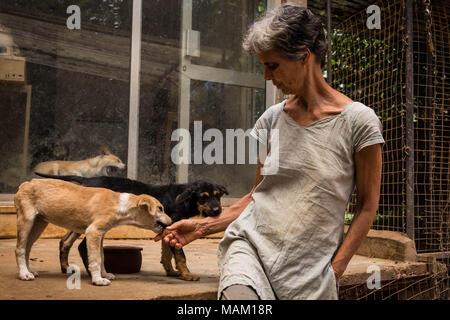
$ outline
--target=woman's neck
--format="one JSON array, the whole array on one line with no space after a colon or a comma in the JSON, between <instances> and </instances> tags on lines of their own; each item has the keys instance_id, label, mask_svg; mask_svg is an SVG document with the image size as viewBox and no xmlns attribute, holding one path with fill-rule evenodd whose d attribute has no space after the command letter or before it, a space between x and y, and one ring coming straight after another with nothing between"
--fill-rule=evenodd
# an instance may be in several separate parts
<instances>
[{"instance_id":1,"label":"woman's neck","mask_svg":"<svg viewBox=\"0 0 450 320\"><path fill-rule=\"evenodd\" d=\"M352 102L352 100L343 94L332 88L323 77L320 67L317 65L318 70L308 73L305 78L304 84L298 93L292 95L288 100L286 109L300 109L300 113L312 114L316 113L320 114L322 113L329 114L338 113L348 104Z\"/></svg>"},{"instance_id":2,"label":"woman's neck","mask_svg":"<svg viewBox=\"0 0 450 320\"><path fill-rule=\"evenodd\" d=\"M337 96L336 91L328 85L323 76L321 68L318 64L313 64L306 74L302 87L298 91L298 92L290 97L289 101L294 106L298 106L305 112L310 112L328 105L335 105Z\"/></svg>"}]
</instances>

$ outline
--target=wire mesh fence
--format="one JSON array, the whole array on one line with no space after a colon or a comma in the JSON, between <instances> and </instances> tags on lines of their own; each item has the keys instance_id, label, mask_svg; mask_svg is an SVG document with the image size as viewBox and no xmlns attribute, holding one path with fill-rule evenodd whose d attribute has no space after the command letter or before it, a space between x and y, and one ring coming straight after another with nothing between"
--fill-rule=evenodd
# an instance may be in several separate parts
<instances>
[{"instance_id":1,"label":"wire mesh fence","mask_svg":"<svg viewBox=\"0 0 450 320\"><path fill-rule=\"evenodd\" d=\"M338 297L342 300L424 300L447 299L449 298L448 287L443 273L432 273L419 277L403 278L382 282L379 289L370 289L365 285L356 285L341 289Z\"/></svg>"},{"instance_id":2,"label":"wire mesh fence","mask_svg":"<svg viewBox=\"0 0 450 320\"><path fill-rule=\"evenodd\" d=\"M366 10L359 12L333 28L332 41L332 86L352 98L373 108L383 124L383 134L386 142L383 148L383 174L379 208L373 223L373 229L406 232L412 226L417 253L438 253L438 262L450 268L450 235L449 231L450 217L449 211L450 117L448 111L450 93L448 81L450 68L449 25L450 2L443 0L414 0L413 5L413 64L412 69L414 80L412 113L412 123L408 124L407 111L407 49L411 41L407 35L406 0L381 0L375 3L382 9L381 29L369 29L366 24L367 18ZM387 299L448 298L449 284L449 271L442 271L418 278L399 279L382 284L382 288L369 292L362 286L340 290L343 297L356 293L358 298L371 299ZM411 191L414 202L414 210L408 210L407 201L408 194L407 181L408 170L407 160L410 152L414 152L414 187ZM348 223L356 210L356 199L355 194L347 209ZM413 146L408 143L408 125L413 126Z\"/></svg>"},{"instance_id":3,"label":"wire mesh fence","mask_svg":"<svg viewBox=\"0 0 450 320\"><path fill-rule=\"evenodd\" d=\"M383 167L382 186L379 209L374 221L373 228L382 230L405 231L405 162L403 129L405 128L405 87L404 83L405 69L404 61L405 56L403 36L405 27L404 18L404 8L400 1L383 1L377 5L383 8L384 13L380 29L368 29L366 25L367 13L363 11L351 17L336 27L333 32L332 49L332 86L355 100L372 107L383 123L383 134L386 142L383 148ZM351 202L348 212L356 212L356 197Z\"/></svg>"},{"instance_id":4,"label":"wire mesh fence","mask_svg":"<svg viewBox=\"0 0 450 320\"><path fill-rule=\"evenodd\" d=\"M417 121L415 129L416 153L416 214L418 224L415 229L415 236L418 252L439 252L448 251L450 247L449 226L450 221L449 208L449 164L450 118L448 112L448 106L450 102L450 94L448 80L450 65L448 12L450 14L450 4L446 1L435 1L431 7L430 1L416 2L414 33L414 51L416 64L414 65L415 83L415 112L417 116Z\"/></svg>"}]
</instances>

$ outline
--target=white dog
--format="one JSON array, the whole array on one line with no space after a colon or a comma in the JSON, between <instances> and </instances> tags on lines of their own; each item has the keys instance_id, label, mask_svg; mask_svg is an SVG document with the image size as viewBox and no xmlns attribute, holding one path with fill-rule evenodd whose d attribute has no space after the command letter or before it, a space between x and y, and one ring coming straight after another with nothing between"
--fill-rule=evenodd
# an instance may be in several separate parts
<instances>
[{"instance_id":1,"label":"white dog","mask_svg":"<svg viewBox=\"0 0 450 320\"><path fill-rule=\"evenodd\" d=\"M127 193L118 193L108 189L84 187L65 181L53 179L34 179L29 182L22 183L14 197L14 201L17 211L17 238L16 257L20 280L33 280L37 274L29 269L28 261L32 245L39 237L49 222L78 233L85 233L87 241L89 271L90 271L93 285L109 285L114 275L107 273L104 267L103 250L103 238L106 232L117 225L132 225L151 230L159 234L163 231L164 227L172 223L170 217L165 214L163 207L157 199L146 194L138 196Z\"/></svg>"},{"instance_id":2,"label":"white dog","mask_svg":"<svg viewBox=\"0 0 450 320\"><path fill-rule=\"evenodd\" d=\"M125 165L118 157L114 155L105 147L100 147L100 155L95 157L78 161L63 161L59 160L40 162L32 171L46 174L61 175L74 175L86 177L103 176L107 176L112 168L124 169Z\"/></svg>"}]
</instances>

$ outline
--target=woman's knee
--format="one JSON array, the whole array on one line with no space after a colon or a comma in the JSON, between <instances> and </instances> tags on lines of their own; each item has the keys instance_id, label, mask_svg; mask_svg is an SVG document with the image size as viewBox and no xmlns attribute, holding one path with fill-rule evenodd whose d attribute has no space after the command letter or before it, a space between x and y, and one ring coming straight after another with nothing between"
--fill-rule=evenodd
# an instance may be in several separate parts
<instances>
[{"instance_id":1,"label":"woman's knee","mask_svg":"<svg viewBox=\"0 0 450 320\"><path fill-rule=\"evenodd\" d=\"M249 286L236 284L238 285L232 285L223 290L221 295L220 300L260 300L259 296L257 294L253 288Z\"/></svg>"}]
</instances>

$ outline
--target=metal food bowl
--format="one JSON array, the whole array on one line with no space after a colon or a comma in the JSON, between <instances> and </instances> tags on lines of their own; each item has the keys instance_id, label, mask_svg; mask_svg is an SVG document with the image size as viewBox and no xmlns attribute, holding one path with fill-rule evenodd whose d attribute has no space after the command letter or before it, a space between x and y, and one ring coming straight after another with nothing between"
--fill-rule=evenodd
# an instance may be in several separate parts
<instances>
[{"instance_id":1,"label":"metal food bowl","mask_svg":"<svg viewBox=\"0 0 450 320\"><path fill-rule=\"evenodd\" d=\"M140 272L141 267L142 263L142 252L143 248L139 247L127 246L104 246L103 248L105 261L104 262L105 268L108 273L127 274ZM78 246L78 249L84 265L89 274L88 265L87 252L85 247Z\"/></svg>"}]
</instances>

